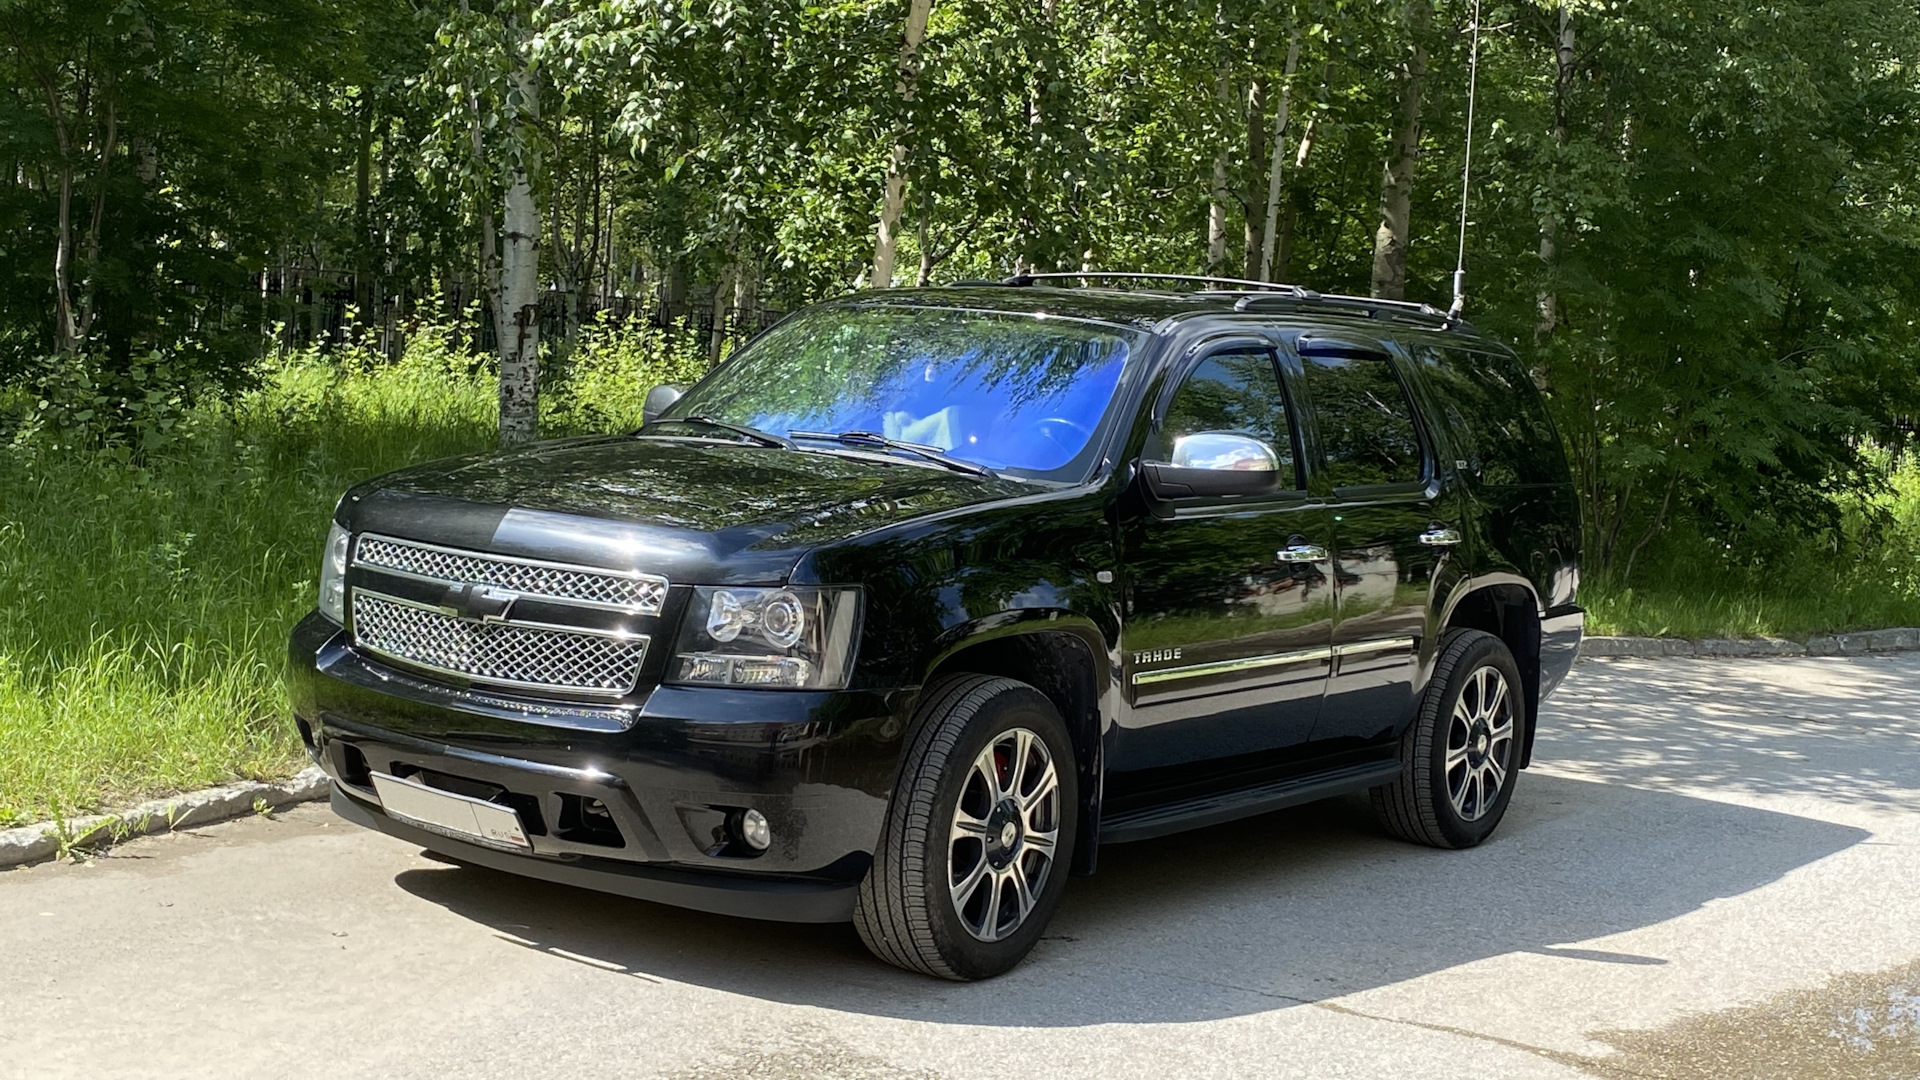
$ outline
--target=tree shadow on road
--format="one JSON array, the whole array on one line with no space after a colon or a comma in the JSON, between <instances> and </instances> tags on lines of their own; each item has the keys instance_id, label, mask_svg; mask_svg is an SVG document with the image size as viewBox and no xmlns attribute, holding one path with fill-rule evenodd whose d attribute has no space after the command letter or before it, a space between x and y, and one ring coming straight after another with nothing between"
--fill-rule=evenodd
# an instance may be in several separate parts
<instances>
[{"instance_id":1,"label":"tree shadow on road","mask_svg":"<svg viewBox=\"0 0 1920 1080\"><path fill-rule=\"evenodd\" d=\"M1814 797L1828 803L1867 807L1920 809L1920 656L1905 654L1867 657L1759 660L1617 660L1583 663L1550 702L1540 732L1539 757L1551 767L1614 783L1771 796Z\"/></svg>"},{"instance_id":2,"label":"tree shadow on road","mask_svg":"<svg viewBox=\"0 0 1920 1080\"><path fill-rule=\"evenodd\" d=\"M500 941L630 975L840 1011L960 1024L1032 1027L1199 1021L1263 1012L1398 982L1519 950L1559 956L1568 964L1659 964L1665 960L1576 944L1683 916L1716 899L1748 892L1867 838L1868 832L1819 820L1692 797L1528 772L1500 832L1486 846L1466 852L1442 852L1402 844L1382 836L1360 799L1336 800L1184 835L1104 849L1098 875L1073 881L1047 937L1024 965L1002 978L971 985L942 983L890 969L867 956L850 927L773 924L708 915L467 867L402 872L396 882L410 893L498 930Z\"/></svg>"}]
</instances>

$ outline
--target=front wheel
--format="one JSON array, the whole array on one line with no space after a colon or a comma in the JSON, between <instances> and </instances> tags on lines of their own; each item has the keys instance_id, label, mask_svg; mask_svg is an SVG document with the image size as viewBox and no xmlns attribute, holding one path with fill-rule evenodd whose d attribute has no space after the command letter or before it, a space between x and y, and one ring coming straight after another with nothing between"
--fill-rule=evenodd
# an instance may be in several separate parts
<instances>
[{"instance_id":1,"label":"front wheel","mask_svg":"<svg viewBox=\"0 0 1920 1080\"><path fill-rule=\"evenodd\" d=\"M1512 795L1528 718L1518 668L1504 641L1480 630L1451 631L1442 642L1434 673L1402 745L1403 770L1395 782L1372 789L1373 805L1384 828L1401 839L1441 848L1471 848L1490 836L1504 815Z\"/></svg>"},{"instance_id":2,"label":"front wheel","mask_svg":"<svg viewBox=\"0 0 1920 1080\"><path fill-rule=\"evenodd\" d=\"M928 687L916 718L882 836L856 902L855 925L862 939L879 958L903 968L958 981L987 978L1013 968L1038 941L1064 889L1077 821L1077 774L1067 728L1050 701L1031 686L1009 679L969 674Z\"/></svg>"}]
</instances>

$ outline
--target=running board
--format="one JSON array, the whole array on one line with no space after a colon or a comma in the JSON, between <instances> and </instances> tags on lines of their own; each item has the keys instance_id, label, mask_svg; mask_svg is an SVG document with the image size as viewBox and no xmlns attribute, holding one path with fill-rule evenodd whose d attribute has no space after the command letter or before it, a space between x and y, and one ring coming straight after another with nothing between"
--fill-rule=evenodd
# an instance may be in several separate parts
<instances>
[{"instance_id":1,"label":"running board","mask_svg":"<svg viewBox=\"0 0 1920 1080\"><path fill-rule=\"evenodd\" d=\"M1393 781L1401 772L1401 763L1396 760L1364 763L1227 792L1221 792L1117 815L1101 821L1099 835L1101 844L1133 842L1217 824L1366 789Z\"/></svg>"}]
</instances>

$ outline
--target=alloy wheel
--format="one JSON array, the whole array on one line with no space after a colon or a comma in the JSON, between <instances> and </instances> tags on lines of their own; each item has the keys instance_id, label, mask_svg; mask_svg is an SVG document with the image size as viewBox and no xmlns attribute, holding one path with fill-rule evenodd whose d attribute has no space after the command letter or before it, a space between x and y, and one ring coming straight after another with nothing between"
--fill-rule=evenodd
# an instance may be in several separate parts
<instances>
[{"instance_id":1,"label":"alloy wheel","mask_svg":"<svg viewBox=\"0 0 1920 1080\"><path fill-rule=\"evenodd\" d=\"M950 896L961 923L974 938L987 942L1001 941L1025 923L1053 868L1060 821L1058 773L1045 740L1026 728L1013 728L996 735L972 762L954 808L948 851Z\"/></svg>"},{"instance_id":2,"label":"alloy wheel","mask_svg":"<svg viewBox=\"0 0 1920 1080\"><path fill-rule=\"evenodd\" d=\"M1514 725L1513 698L1506 678L1496 667L1483 666L1471 673L1453 709L1446 739L1445 782L1452 807L1463 821L1474 822L1490 812L1508 776L1512 764Z\"/></svg>"}]
</instances>

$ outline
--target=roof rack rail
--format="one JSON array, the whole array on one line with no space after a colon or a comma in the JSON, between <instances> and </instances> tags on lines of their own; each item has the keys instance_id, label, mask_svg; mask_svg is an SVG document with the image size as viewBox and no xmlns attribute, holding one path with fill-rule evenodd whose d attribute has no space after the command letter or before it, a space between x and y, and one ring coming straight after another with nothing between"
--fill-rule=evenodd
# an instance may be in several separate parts
<instances>
[{"instance_id":1,"label":"roof rack rail","mask_svg":"<svg viewBox=\"0 0 1920 1080\"><path fill-rule=\"evenodd\" d=\"M1235 312L1304 308L1328 313L1355 314L1363 317L1406 322L1442 330L1462 329L1472 333L1472 327L1464 320L1425 303L1341 294L1320 293L1297 285L1204 275L1090 271L1070 272L1020 273L998 281L970 280L953 282L954 287L973 286L1029 287L1044 281L1109 279L1190 282L1215 287L1196 290L1193 295L1233 298Z\"/></svg>"},{"instance_id":2,"label":"roof rack rail","mask_svg":"<svg viewBox=\"0 0 1920 1080\"><path fill-rule=\"evenodd\" d=\"M1464 321L1425 303L1335 294L1315 294L1310 297L1297 298L1288 296L1246 295L1235 302L1235 310L1240 312L1303 307L1309 307L1329 311L1352 312L1375 318L1404 321L1446 329L1465 325Z\"/></svg>"},{"instance_id":3,"label":"roof rack rail","mask_svg":"<svg viewBox=\"0 0 1920 1080\"><path fill-rule=\"evenodd\" d=\"M1041 281L1064 279L1078 279L1159 280L1237 286L1304 297L1318 295L1297 285L1204 275L1085 271L1081 272L1053 272L1016 274L1002 280L998 284L1011 287L1027 287Z\"/></svg>"}]
</instances>

